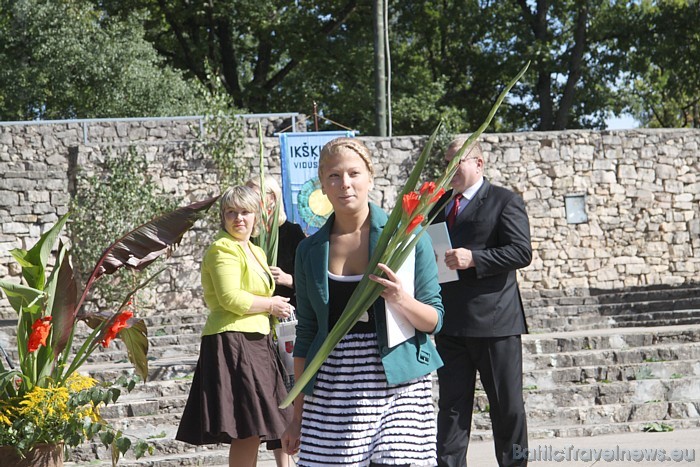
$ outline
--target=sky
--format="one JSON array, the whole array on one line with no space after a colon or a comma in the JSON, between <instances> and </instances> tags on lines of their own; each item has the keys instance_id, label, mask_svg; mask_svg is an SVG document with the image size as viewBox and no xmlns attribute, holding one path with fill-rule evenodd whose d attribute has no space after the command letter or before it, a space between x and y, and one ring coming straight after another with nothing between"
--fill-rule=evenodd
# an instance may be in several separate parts
<instances>
[{"instance_id":1,"label":"sky","mask_svg":"<svg viewBox=\"0 0 700 467\"><path fill-rule=\"evenodd\" d=\"M606 120L607 125L607 129L612 130L634 129L639 127L639 123L632 117L628 115L623 115L619 117L611 117Z\"/></svg>"}]
</instances>

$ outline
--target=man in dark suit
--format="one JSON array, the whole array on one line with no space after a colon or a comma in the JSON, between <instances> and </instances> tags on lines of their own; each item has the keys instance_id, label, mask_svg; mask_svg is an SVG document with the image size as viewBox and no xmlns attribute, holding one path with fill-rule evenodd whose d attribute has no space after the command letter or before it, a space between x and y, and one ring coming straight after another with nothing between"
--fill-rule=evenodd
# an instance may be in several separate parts
<instances>
[{"instance_id":1,"label":"man in dark suit","mask_svg":"<svg viewBox=\"0 0 700 467\"><path fill-rule=\"evenodd\" d=\"M444 366L438 370L439 390L438 437L438 466L443 467L466 467L466 455L470 435L477 369L488 398L496 455L500 466L521 466L527 464L527 459L520 459L527 448L527 426L522 391L522 361L521 334L528 332L515 271L530 264L532 255L528 217L522 197L507 189L493 185L483 177L485 164L480 145L476 144L461 153L459 167L451 182L452 190L444 195L443 201L455 193L455 197L436 218L435 222L447 222L453 248L446 253L444 260L448 268L458 270L459 280L441 284L445 312L443 329L436 337L437 348L444 361ZM444 158L449 162L457 154L466 139L452 141Z\"/></svg>"}]
</instances>

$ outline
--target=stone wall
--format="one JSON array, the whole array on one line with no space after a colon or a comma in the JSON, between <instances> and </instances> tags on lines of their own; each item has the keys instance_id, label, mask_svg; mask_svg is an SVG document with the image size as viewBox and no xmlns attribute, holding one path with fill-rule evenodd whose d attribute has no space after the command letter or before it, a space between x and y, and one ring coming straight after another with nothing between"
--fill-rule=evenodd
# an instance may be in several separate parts
<instances>
[{"instance_id":1,"label":"stone wall","mask_svg":"<svg viewBox=\"0 0 700 467\"><path fill-rule=\"evenodd\" d=\"M580 131L486 134L481 139L487 160L486 176L494 183L510 187L524 197L530 218L534 253L533 264L520 272L522 288L528 291L610 289L651 285L679 285L697 282L700 269L700 160L698 153L700 130L632 130L628 131ZM147 156L152 175L163 188L184 204L219 193L216 167L203 148L199 120L128 120L42 124L0 125L0 277L19 281L19 270L9 252L13 248L27 248L68 209L78 169L89 175L106 157L119 157L132 145ZM169 263L170 267L158 286L159 302L170 308L200 307L198 262L211 234L211 226L199 225L187 236ZM376 154L376 181L372 199L388 210L392 207L425 141L425 137L411 136L392 138L362 138ZM567 224L565 196L585 195L587 223ZM264 137L268 172L278 176L281 171L277 137ZM248 136L243 162L257 172L258 138ZM0 311L7 311L4 298L0 303Z\"/></svg>"}]
</instances>

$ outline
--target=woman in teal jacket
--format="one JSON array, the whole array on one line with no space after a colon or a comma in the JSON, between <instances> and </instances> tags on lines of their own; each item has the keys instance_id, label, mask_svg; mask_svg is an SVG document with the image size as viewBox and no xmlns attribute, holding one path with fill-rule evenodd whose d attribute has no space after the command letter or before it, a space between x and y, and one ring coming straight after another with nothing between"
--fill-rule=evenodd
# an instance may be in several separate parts
<instances>
[{"instance_id":1,"label":"woman in teal jacket","mask_svg":"<svg viewBox=\"0 0 700 467\"><path fill-rule=\"evenodd\" d=\"M299 452L298 466L352 465L357 466L390 465L435 465L435 422L430 373L443 364L427 334L440 330L443 314L433 250L428 237L424 235L416 246L414 272L414 294L403 291L399 277L382 264L385 279L374 277L385 289L382 295L340 342L295 402L293 420L282 439L283 447L290 453ZM373 171L367 147L355 138L337 138L323 147L319 162L319 177L323 190L334 208L334 214L318 232L301 243L297 251L295 274L297 299L297 337L294 351L296 376L300 376L307 362L311 360L340 316L348 300L368 266L369 259L388 217L382 210L369 202ZM393 347L388 346L384 303L389 304L416 328L415 336Z\"/></svg>"}]
</instances>

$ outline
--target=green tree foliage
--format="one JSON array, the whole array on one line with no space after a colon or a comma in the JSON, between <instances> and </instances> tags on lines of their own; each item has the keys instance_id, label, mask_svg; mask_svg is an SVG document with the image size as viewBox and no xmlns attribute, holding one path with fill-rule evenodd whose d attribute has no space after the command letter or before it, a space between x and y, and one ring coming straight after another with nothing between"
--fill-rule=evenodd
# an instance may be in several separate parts
<instances>
[{"instance_id":1,"label":"green tree foliage","mask_svg":"<svg viewBox=\"0 0 700 467\"><path fill-rule=\"evenodd\" d=\"M401 2L397 4L395 34L399 45L394 54L398 76L411 76L409 80L395 79L395 96L408 96L413 88L423 90L432 83L441 83L445 92L434 104L439 114L445 114L445 109L454 108L449 114L461 114L462 126L453 130L464 132L474 128L480 122L503 85L528 59L533 62L523 82L512 91L509 103L494 123L495 131L509 131L525 129L553 130L557 129L601 127L614 97L614 89L610 86L619 70L608 67L609 57L605 51L611 44L611 39L603 34L605 22L616 7L614 3L599 0L577 1L518 0L503 2L469 0L457 1L429 0L425 2ZM422 69L425 74L422 80L416 69ZM429 119L425 121L429 127L433 124Z\"/></svg>"},{"instance_id":2,"label":"green tree foliage","mask_svg":"<svg viewBox=\"0 0 700 467\"><path fill-rule=\"evenodd\" d=\"M0 0L0 116L8 119L209 113L210 105L193 97L225 91L232 101L225 113L235 108L251 112L312 111L314 101L319 107L321 129L337 129L333 121L370 135L374 128L372 0L136 0ZM698 122L698 19L700 8L697 0L669 0L625 2L618 0L427 0L423 1L397 0L389 4L389 37L392 74L391 91L393 134L429 134L442 119L452 133L471 131L480 123L505 83L529 60L532 68L509 96L508 101L493 123L494 131L604 128L606 117L628 111L649 126L693 126Z\"/></svg>"},{"instance_id":3,"label":"green tree foliage","mask_svg":"<svg viewBox=\"0 0 700 467\"><path fill-rule=\"evenodd\" d=\"M175 66L204 83L208 81L207 64L220 76L236 107L253 112L265 112L295 109L310 113L314 100L321 102L323 107L337 109L335 102L339 99L351 101L360 95L363 102L371 103L371 92L352 92L351 83L360 83L361 89L369 85L365 75L371 75L371 23L367 22L368 32L360 31L359 24L370 19L371 9L367 0L302 0L291 2L284 0L173 0L168 2L148 0L107 0L98 2L111 15L125 16L136 10L144 13L147 37L159 52ZM361 118L372 122L371 105Z\"/></svg>"},{"instance_id":4,"label":"green tree foliage","mask_svg":"<svg viewBox=\"0 0 700 467\"><path fill-rule=\"evenodd\" d=\"M166 65L150 43L144 40L144 32L141 19L135 14L127 15L117 21L95 7L87 0L0 0L0 118L7 120L149 116L189 114L196 109L195 93L179 72Z\"/></svg>"},{"instance_id":5,"label":"green tree foliage","mask_svg":"<svg viewBox=\"0 0 700 467\"><path fill-rule=\"evenodd\" d=\"M626 102L631 113L643 126L658 127L700 127L700 72L698 66L700 62L700 31L697 26L700 22L700 3L695 0L673 0L675 1L634 2L629 5L625 14L626 24L617 26L626 32L620 37L619 49L622 53L620 60L627 71L626 78L621 85L628 93Z\"/></svg>"}]
</instances>

